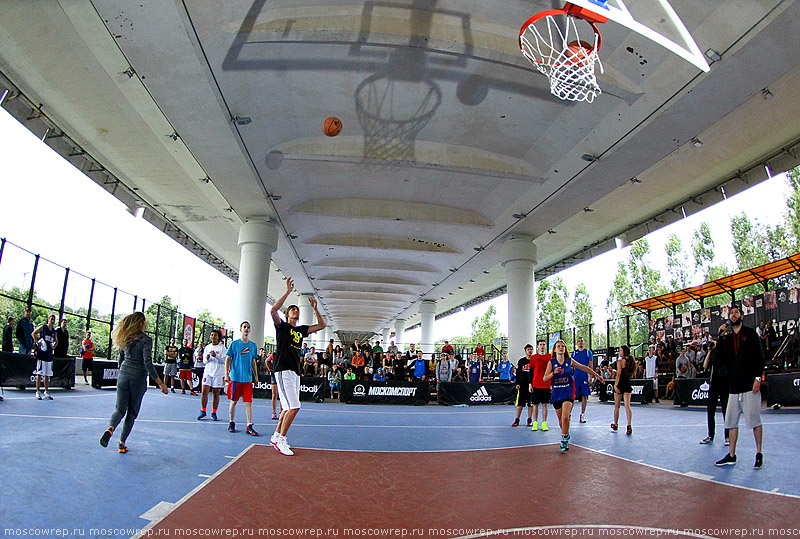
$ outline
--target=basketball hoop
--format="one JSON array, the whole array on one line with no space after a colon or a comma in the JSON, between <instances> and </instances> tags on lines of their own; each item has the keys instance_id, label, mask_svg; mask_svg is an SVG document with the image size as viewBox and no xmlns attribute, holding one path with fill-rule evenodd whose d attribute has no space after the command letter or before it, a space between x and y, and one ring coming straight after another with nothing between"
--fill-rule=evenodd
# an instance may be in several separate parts
<instances>
[{"instance_id":1,"label":"basketball hoop","mask_svg":"<svg viewBox=\"0 0 800 539\"><path fill-rule=\"evenodd\" d=\"M563 8L546 10L536 14L526 21L520 30L519 41L520 49L525 56L542 73L548 77L552 94L562 100L591 102L602 92L595 77L595 65L599 66L601 74L604 68L597 55L603 41L596 24L606 22L608 18L581 7L566 2ZM562 29L555 17L566 16ZM582 29L579 33L579 21Z\"/></svg>"}]
</instances>

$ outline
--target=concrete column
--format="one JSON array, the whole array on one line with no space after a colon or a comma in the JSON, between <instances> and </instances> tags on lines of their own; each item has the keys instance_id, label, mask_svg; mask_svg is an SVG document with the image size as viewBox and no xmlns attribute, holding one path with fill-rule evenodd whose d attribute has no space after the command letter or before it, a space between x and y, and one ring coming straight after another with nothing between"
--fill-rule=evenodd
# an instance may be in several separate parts
<instances>
[{"instance_id":1,"label":"concrete column","mask_svg":"<svg viewBox=\"0 0 800 539\"><path fill-rule=\"evenodd\" d=\"M509 335L508 339L509 357L520 357L524 352L523 348L526 343L536 344L536 298L534 284L534 268L537 261L537 250L530 236L513 235L504 243L502 251L502 265L506 272L508 300L508 321Z\"/></svg>"},{"instance_id":2,"label":"concrete column","mask_svg":"<svg viewBox=\"0 0 800 539\"><path fill-rule=\"evenodd\" d=\"M388 328L383 328L382 333L382 341L381 345L385 352L389 346L391 334L391 329L387 327Z\"/></svg>"},{"instance_id":3,"label":"concrete column","mask_svg":"<svg viewBox=\"0 0 800 539\"><path fill-rule=\"evenodd\" d=\"M271 254L277 249L279 233L278 229L268 221L249 220L240 227L238 242L240 250L239 276L237 290L237 303L236 308L237 318L234 322L236 339L240 337L239 326L246 319L250 324L251 328L250 339L261 347L264 341L265 316Z\"/></svg>"},{"instance_id":4,"label":"concrete column","mask_svg":"<svg viewBox=\"0 0 800 539\"><path fill-rule=\"evenodd\" d=\"M395 324L395 330L396 334L395 339L395 343L398 348L399 352L404 352L403 339L403 335L405 327L405 319L396 319Z\"/></svg>"},{"instance_id":5,"label":"concrete column","mask_svg":"<svg viewBox=\"0 0 800 539\"><path fill-rule=\"evenodd\" d=\"M297 325L312 325L316 322L314 312L309 302L309 298L313 294L299 293L298 305L300 310L300 317ZM313 346L319 352L318 334L313 334L304 340L306 341L309 347Z\"/></svg>"},{"instance_id":6,"label":"concrete column","mask_svg":"<svg viewBox=\"0 0 800 539\"><path fill-rule=\"evenodd\" d=\"M435 318L436 302L431 300L426 300L421 303L419 310L421 318L421 348L426 357L435 351L435 339L434 330Z\"/></svg>"}]
</instances>

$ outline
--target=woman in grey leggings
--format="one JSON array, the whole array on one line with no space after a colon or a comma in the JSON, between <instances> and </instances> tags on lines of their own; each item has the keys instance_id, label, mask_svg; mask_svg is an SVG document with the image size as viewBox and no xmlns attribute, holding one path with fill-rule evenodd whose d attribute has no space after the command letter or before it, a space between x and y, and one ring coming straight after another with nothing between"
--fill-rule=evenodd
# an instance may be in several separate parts
<instances>
[{"instance_id":1,"label":"woman in grey leggings","mask_svg":"<svg viewBox=\"0 0 800 539\"><path fill-rule=\"evenodd\" d=\"M168 389L158 374L152 363L152 339L145 334L146 318L142 312L136 312L123 318L114 329L112 337L115 346L120 349L120 364L116 395L116 406L110 420L108 429L101 435L100 444L106 447L114 431L124 416L125 419L119 441L119 453L126 453L128 449L125 444L140 409L142 399L147 389L148 372L164 394L168 394Z\"/></svg>"}]
</instances>

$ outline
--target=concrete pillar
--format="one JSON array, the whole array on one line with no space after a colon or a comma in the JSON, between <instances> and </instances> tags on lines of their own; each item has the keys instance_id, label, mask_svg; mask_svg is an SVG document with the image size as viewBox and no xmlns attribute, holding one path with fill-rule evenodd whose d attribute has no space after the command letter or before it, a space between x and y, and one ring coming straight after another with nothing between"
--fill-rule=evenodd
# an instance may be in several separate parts
<instances>
[{"instance_id":1,"label":"concrete pillar","mask_svg":"<svg viewBox=\"0 0 800 539\"><path fill-rule=\"evenodd\" d=\"M508 321L509 335L508 339L509 357L520 357L524 352L523 348L526 343L536 344L536 298L534 284L534 268L537 261L537 250L530 236L513 235L504 243L502 251L502 265L506 272L508 300Z\"/></svg>"},{"instance_id":2,"label":"concrete pillar","mask_svg":"<svg viewBox=\"0 0 800 539\"><path fill-rule=\"evenodd\" d=\"M421 348L426 357L435 351L435 339L434 328L435 318L436 302L431 300L426 300L421 303L419 310L421 318Z\"/></svg>"},{"instance_id":3,"label":"concrete pillar","mask_svg":"<svg viewBox=\"0 0 800 539\"><path fill-rule=\"evenodd\" d=\"M277 247L279 234L278 229L268 221L248 220L241 226L238 239L238 245L240 249L239 280L238 278L235 329L235 337L240 338L239 325L246 320L250 323L251 328L250 339L261 347L264 341L264 333L268 282L271 255Z\"/></svg>"},{"instance_id":4,"label":"concrete pillar","mask_svg":"<svg viewBox=\"0 0 800 539\"><path fill-rule=\"evenodd\" d=\"M388 326L387 328L383 328L382 333L382 341L381 345L385 352L390 344L391 330Z\"/></svg>"},{"instance_id":5,"label":"concrete pillar","mask_svg":"<svg viewBox=\"0 0 800 539\"><path fill-rule=\"evenodd\" d=\"M403 339L403 334L405 327L405 319L396 319L395 324L395 332L396 334L395 339L395 343L398 348L399 352L404 352Z\"/></svg>"},{"instance_id":6,"label":"concrete pillar","mask_svg":"<svg viewBox=\"0 0 800 539\"><path fill-rule=\"evenodd\" d=\"M299 293L298 305L300 310L300 317L297 325L312 325L317 322L314 313L309 302L309 298L313 294ZM317 333L311 335L305 339L309 347L314 347L319 352L318 333Z\"/></svg>"}]
</instances>

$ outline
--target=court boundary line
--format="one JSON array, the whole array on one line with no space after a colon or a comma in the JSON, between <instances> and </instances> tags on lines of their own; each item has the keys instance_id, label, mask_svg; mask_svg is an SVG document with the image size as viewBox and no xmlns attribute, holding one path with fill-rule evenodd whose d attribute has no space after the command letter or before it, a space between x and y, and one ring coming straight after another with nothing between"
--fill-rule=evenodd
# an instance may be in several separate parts
<instances>
[{"instance_id":1,"label":"court boundary line","mask_svg":"<svg viewBox=\"0 0 800 539\"><path fill-rule=\"evenodd\" d=\"M137 539L148 535L149 530L169 516L175 509L179 507L197 493L204 488L212 481L230 467L255 446L264 444L252 443L246 447L235 457L225 464L214 473L177 501L173 505L169 512L168 512L159 519L151 521L130 538Z\"/></svg>"},{"instance_id":2,"label":"court boundary line","mask_svg":"<svg viewBox=\"0 0 800 539\"><path fill-rule=\"evenodd\" d=\"M578 444L572 444L572 445L589 451L625 461L634 464L651 468L668 473L679 475L685 478L714 483L725 486L746 490L753 492L775 496L775 495L793 499L800 499L800 495L770 491L729 483L723 482L714 478L708 479L687 475L687 472L680 472L676 470L672 470L644 462L639 462L629 458L609 453L605 451L601 451Z\"/></svg>"},{"instance_id":3,"label":"court boundary line","mask_svg":"<svg viewBox=\"0 0 800 539\"><path fill-rule=\"evenodd\" d=\"M455 537L452 539L474 539L501 534L517 534L522 532L551 530L556 529L607 529L630 530L660 534L670 533L665 537L682 535L699 539L717 539L717 537L698 534L688 531L681 530L638 526L616 525L590 525L558 525L514 528L495 530L488 532L470 535Z\"/></svg>"}]
</instances>

